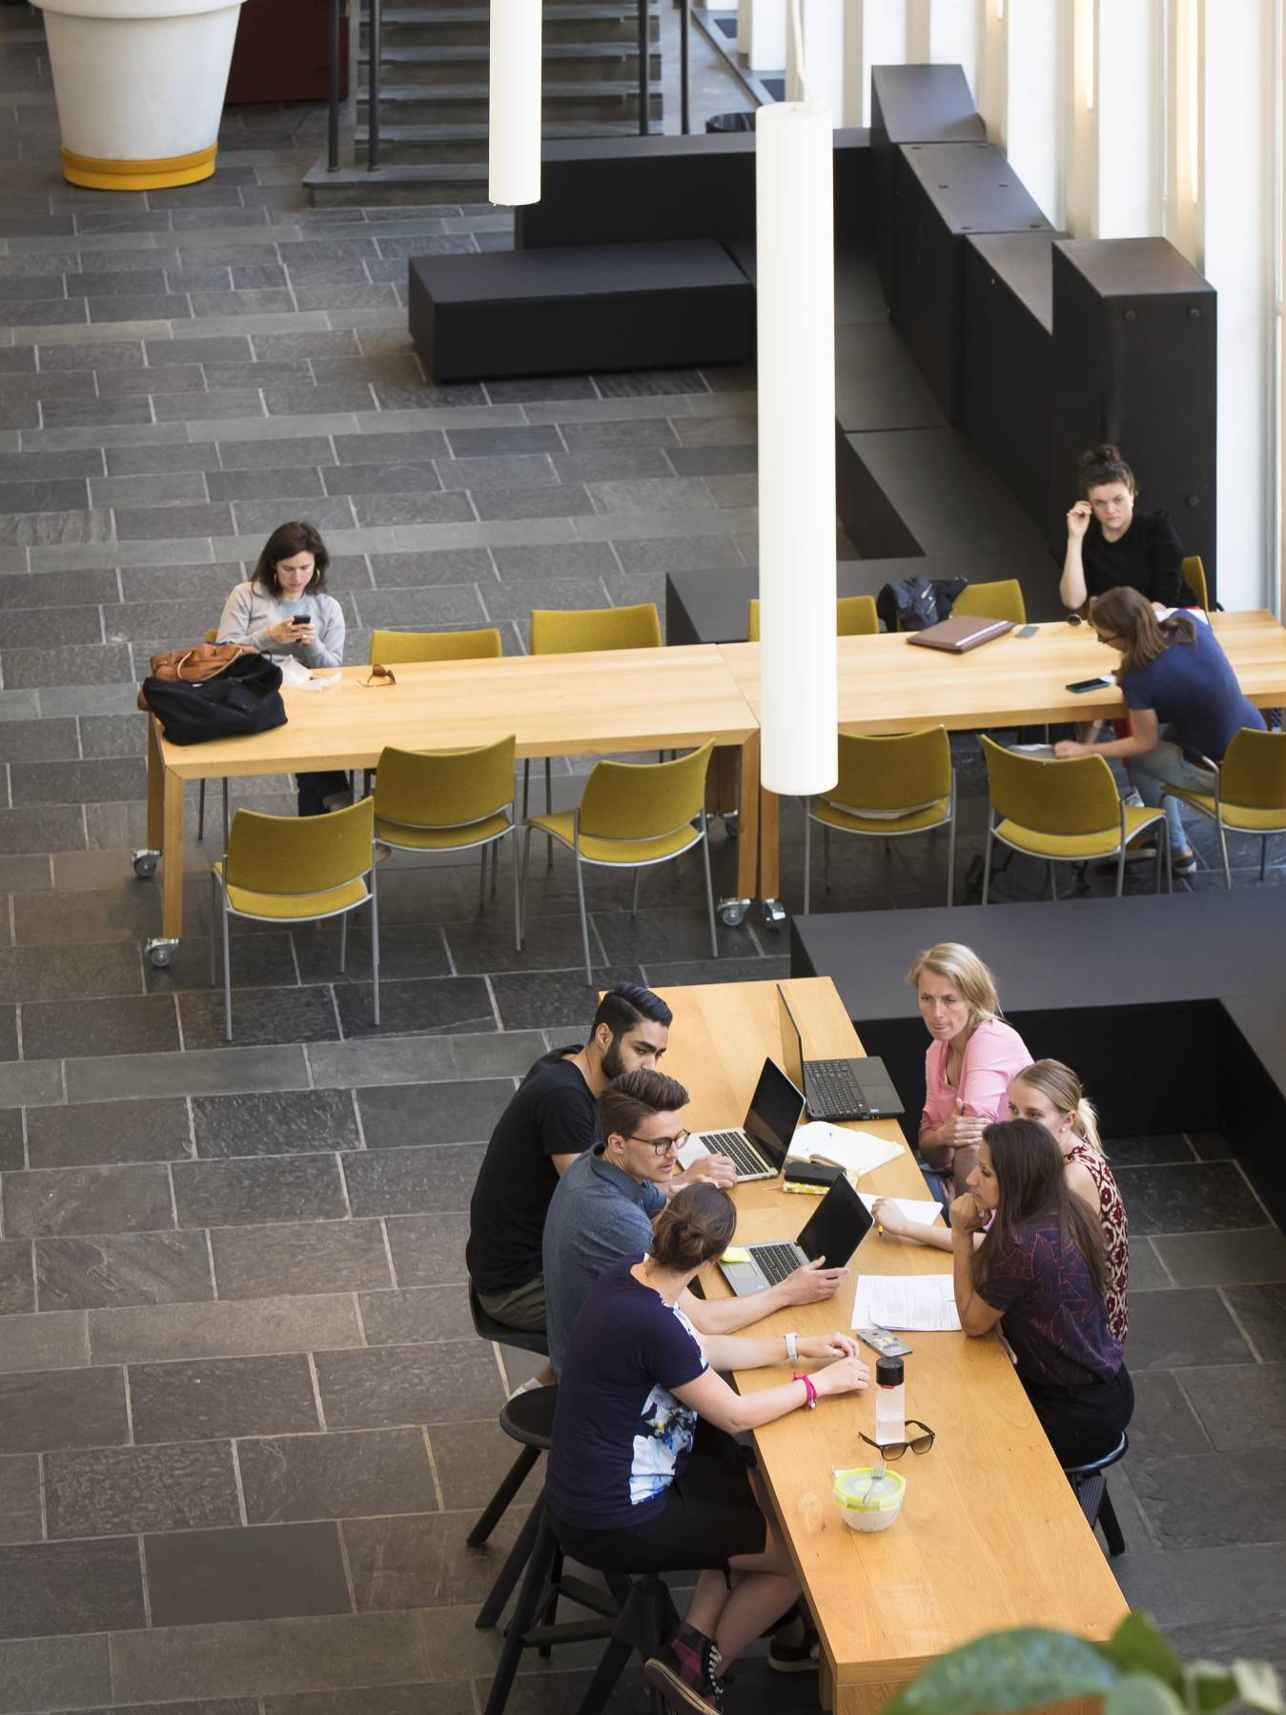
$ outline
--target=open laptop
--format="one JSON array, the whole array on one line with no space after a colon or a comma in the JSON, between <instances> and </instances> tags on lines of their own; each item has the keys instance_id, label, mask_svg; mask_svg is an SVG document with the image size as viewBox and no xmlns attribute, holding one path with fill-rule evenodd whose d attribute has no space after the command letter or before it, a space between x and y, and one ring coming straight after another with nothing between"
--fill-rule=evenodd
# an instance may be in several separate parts
<instances>
[{"instance_id":1,"label":"open laptop","mask_svg":"<svg viewBox=\"0 0 1286 1715\"><path fill-rule=\"evenodd\" d=\"M811 1117L834 1121L899 1117L905 1111L883 1061L876 1056L823 1060L806 1060L801 1031L783 987L778 984L778 996L783 1057L787 1073L804 1091Z\"/></svg>"},{"instance_id":2,"label":"open laptop","mask_svg":"<svg viewBox=\"0 0 1286 1715\"><path fill-rule=\"evenodd\" d=\"M844 1267L873 1223L873 1218L845 1175L841 1175L827 1192L795 1242L762 1242L746 1246L749 1262L719 1262L720 1270L735 1296L747 1296L778 1283L801 1266L823 1256L828 1267Z\"/></svg>"},{"instance_id":3,"label":"open laptop","mask_svg":"<svg viewBox=\"0 0 1286 1715\"><path fill-rule=\"evenodd\" d=\"M803 1094L769 1057L765 1059L742 1129L691 1133L678 1158L684 1169L705 1154L726 1154L735 1164L737 1182L773 1178L782 1170L789 1146L806 1108Z\"/></svg>"}]
</instances>

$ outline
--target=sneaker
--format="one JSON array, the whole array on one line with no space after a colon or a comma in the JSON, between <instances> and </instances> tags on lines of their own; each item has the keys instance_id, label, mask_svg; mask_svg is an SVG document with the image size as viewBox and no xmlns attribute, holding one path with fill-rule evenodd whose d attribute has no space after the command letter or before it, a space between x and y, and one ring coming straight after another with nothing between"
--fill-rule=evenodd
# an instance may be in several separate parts
<instances>
[{"instance_id":1,"label":"sneaker","mask_svg":"<svg viewBox=\"0 0 1286 1715\"><path fill-rule=\"evenodd\" d=\"M644 1663L643 1676L646 1686L661 1695L669 1709L689 1715L724 1715L724 1686L719 1671L720 1653L712 1641L685 1623L659 1653Z\"/></svg>"},{"instance_id":2,"label":"sneaker","mask_svg":"<svg viewBox=\"0 0 1286 1715\"><path fill-rule=\"evenodd\" d=\"M820 1658L820 1646L819 1637L810 1615L802 1612L781 1628L771 1637L767 1657L768 1665L772 1670L782 1673L817 1672Z\"/></svg>"},{"instance_id":3,"label":"sneaker","mask_svg":"<svg viewBox=\"0 0 1286 1715\"><path fill-rule=\"evenodd\" d=\"M521 1395L536 1390L545 1385L536 1375L524 1381L510 1391L506 1399L510 1402Z\"/></svg>"},{"instance_id":4,"label":"sneaker","mask_svg":"<svg viewBox=\"0 0 1286 1715\"><path fill-rule=\"evenodd\" d=\"M1197 868L1197 860L1195 852L1190 848L1184 851L1174 853L1172 860L1173 875L1186 877L1194 874Z\"/></svg>"}]
</instances>

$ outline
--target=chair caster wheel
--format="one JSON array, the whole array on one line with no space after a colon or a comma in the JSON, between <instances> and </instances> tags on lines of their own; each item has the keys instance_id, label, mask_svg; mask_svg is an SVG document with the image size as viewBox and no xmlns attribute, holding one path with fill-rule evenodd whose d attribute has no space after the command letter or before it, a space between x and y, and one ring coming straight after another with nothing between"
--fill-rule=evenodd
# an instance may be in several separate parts
<instances>
[{"instance_id":1,"label":"chair caster wheel","mask_svg":"<svg viewBox=\"0 0 1286 1715\"><path fill-rule=\"evenodd\" d=\"M722 820L725 834L727 838L736 840L739 836L739 812L735 811L723 813Z\"/></svg>"},{"instance_id":2,"label":"chair caster wheel","mask_svg":"<svg viewBox=\"0 0 1286 1715\"><path fill-rule=\"evenodd\" d=\"M132 856L132 865L135 876L141 879L151 879L155 874L158 866L160 855L159 851L148 849L141 849L134 852Z\"/></svg>"},{"instance_id":3,"label":"chair caster wheel","mask_svg":"<svg viewBox=\"0 0 1286 1715\"><path fill-rule=\"evenodd\" d=\"M164 969L172 964L179 944L176 939L151 939L146 944L145 949L149 962L154 969Z\"/></svg>"},{"instance_id":4,"label":"chair caster wheel","mask_svg":"<svg viewBox=\"0 0 1286 1715\"><path fill-rule=\"evenodd\" d=\"M731 899L720 902L719 909L720 919L725 926L731 928L737 928L743 923L747 914L750 904L749 899Z\"/></svg>"},{"instance_id":5,"label":"chair caster wheel","mask_svg":"<svg viewBox=\"0 0 1286 1715\"><path fill-rule=\"evenodd\" d=\"M778 899L766 899L761 902L761 915L764 926L773 930L779 930L784 926L786 919L786 913L783 904Z\"/></svg>"}]
</instances>

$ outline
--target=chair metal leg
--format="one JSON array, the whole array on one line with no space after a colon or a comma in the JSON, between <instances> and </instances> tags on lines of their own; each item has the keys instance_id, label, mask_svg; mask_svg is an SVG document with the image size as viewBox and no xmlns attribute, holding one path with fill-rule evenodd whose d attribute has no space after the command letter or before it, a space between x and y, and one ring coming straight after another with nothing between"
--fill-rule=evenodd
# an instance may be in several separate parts
<instances>
[{"instance_id":1,"label":"chair metal leg","mask_svg":"<svg viewBox=\"0 0 1286 1715\"><path fill-rule=\"evenodd\" d=\"M1225 828L1221 820L1218 825L1219 838L1226 885L1227 890L1231 893L1232 887L1230 861Z\"/></svg>"},{"instance_id":2,"label":"chair metal leg","mask_svg":"<svg viewBox=\"0 0 1286 1715\"><path fill-rule=\"evenodd\" d=\"M523 1444L514 1463L466 1539L468 1547L479 1548L485 1544L496 1525L514 1499L526 1478L538 1460L540 1450Z\"/></svg>"},{"instance_id":3,"label":"chair metal leg","mask_svg":"<svg viewBox=\"0 0 1286 1715\"><path fill-rule=\"evenodd\" d=\"M526 1634L535 1619L556 1550L556 1544L551 1530L542 1516L515 1608L505 1635L505 1641L484 1708L484 1715L501 1715L521 1660Z\"/></svg>"},{"instance_id":4,"label":"chair metal leg","mask_svg":"<svg viewBox=\"0 0 1286 1715\"><path fill-rule=\"evenodd\" d=\"M1165 832L1165 852L1167 887L1167 892L1173 895L1174 888L1173 865L1173 852L1172 845L1169 835L1169 823L1163 816L1162 822Z\"/></svg>"},{"instance_id":5,"label":"chair metal leg","mask_svg":"<svg viewBox=\"0 0 1286 1715\"><path fill-rule=\"evenodd\" d=\"M578 851L574 854L581 925L587 977L587 983L592 985L593 981L587 909L582 865Z\"/></svg>"},{"instance_id":6,"label":"chair metal leg","mask_svg":"<svg viewBox=\"0 0 1286 1715\"><path fill-rule=\"evenodd\" d=\"M198 843L202 843L204 839L206 796L207 781L203 778L199 782L198 805L198 828L197 833Z\"/></svg>"},{"instance_id":7,"label":"chair metal leg","mask_svg":"<svg viewBox=\"0 0 1286 1715\"><path fill-rule=\"evenodd\" d=\"M346 975L347 947L348 915L346 911L341 917L340 971Z\"/></svg>"},{"instance_id":8,"label":"chair metal leg","mask_svg":"<svg viewBox=\"0 0 1286 1715\"><path fill-rule=\"evenodd\" d=\"M230 784L228 778L224 777L221 781L223 838L223 850L226 855L230 840L230 821L229 804Z\"/></svg>"},{"instance_id":9,"label":"chair metal leg","mask_svg":"<svg viewBox=\"0 0 1286 1715\"><path fill-rule=\"evenodd\" d=\"M225 1039L231 1043L233 1037L232 1018L232 995L231 986L229 916L226 899L222 903L222 939L224 978L225 1018Z\"/></svg>"},{"instance_id":10,"label":"chair metal leg","mask_svg":"<svg viewBox=\"0 0 1286 1715\"><path fill-rule=\"evenodd\" d=\"M711 939L712 957L719 958L719 953L708 837L708 817L704 811L701 818L702 838L702 853L706 892L708 919Z\"/></svg>"},{"instance_id":11,"label":"chair metal leg","mask_svg":"<svg viewBox=\"0 0 1286 1715\"><path fill-rule=\"evenodd\" d=\"M515 949L520 951L522 942L522 909L519 829L516 824L511 824L510 843L512 866L513 904L515 939Z\"/></svg>"},{"instance_id":12,"label":"chair metal leg","mask_svg":"<svg viewBox=\"0 0 1286 1715\"><path fill-rule=\"evenodd\" d=\"M559 1594L559 1585L563 1570L563 1556L561 1548L556 1548L554 1558L549 1577L549 1592L539 1623L542 1627L551 1627L556 1623ZM549 1660L552 1655L552 1645L548 1642L539 1644L537 1653L542 1660Z\"/></svg>"},{"instance_id":13,"label":"chair metal leg","mask_svg":"<svg viewBox=\"0 0 1286 1715\"><path fill-rule=\"evenodd\" d=\"M1125 858L1126 848L1123 841L1118 855L1117 874L1116 897L1122 897L1125 871Z\"/></svg>"},{"instance_id":14,"label":"chair metal leg","mask_svg":"<svg viewBox=\"0 0 1286 1715\"><path fill-rule=\"evenodd\" d=\"M954 807L948 830L948 871L946 904L949 908L954 905L955 871L956 857L956 824Z\"/></svg>"},{"instance_id":15,"label":"chair metal leg","mask_svg":"<svg viewBox=\"0 0 1286 1715\"><path fill-rule=\"evenodd\" d=\"M1269 841L1269 835L1265 834L1261 841L1261 858L1259 878L1261 884L1265 882L1268 857Z\"/></svg>"},{"instance_id":16,"label":"chair metal leg","mask_svg":"<svg viewBox=\"0 0 1286 1715\"><path fill-rule=\"evenodd\" d=\"M989 901L989 889L992 863L993 829L989 824L986 841L981 899L981 905L986 906Z\"/></svg>"},{"instance_id":17,"label":"chair metal leg","mask_svg":"<svg viewBox=\"0 0 1286 1715\"><path fill-rule=\"evenodd\" d=\"M802 801L805 824L804 857L803 914L808 915L810 911L811 897L811 833L812 819L809 811L810 801L806 796Z\"/></svg>"},{"instance_id":18,"label":"chair metal leg","mask_svg":"<svg viewBox=\"0 0 1286 1715\"><path fill-rule=\"evenodd\" d=\"M830 870L831 860L831 829L823 823L823 883L825 892L829 894L831 890Z\"/></svg>"},{"instance_id":19,"label":"chair metal leg","mask_svg":"<svg viewBox=\"0 0 1286 1715\"><path fill-rule=\"evenodd\" d=\"M1052 860L1047 863L1050 897L1051 901L1056 902L1058 898L1056 887L1056 883L1055 866Z\"/></svg>"},{"instance_id":20,"label":"chair metal leg","mask_svg":"<svg viewBox=\"0 0 1286 1715\"><path fill-rule=\"evenodd\" d=\"M541 1510L536 1506L528 1515L486 1599L475 1618L475 1629L488 1630L496 1626L522 1573L529 1562L540 1526Z\"/></svg>"},{"instance_id":21,"label":"chair metal leg","mask_svg":"<svg viewBox=\"0 0 1286 1715\"><path fill-rule=\"evenodd\" d=\"M489 847L483 844L480 855L478 910L481 915L485 907Z\"/></svg>"},{"instance_id":22,"label":"chair metal leg","mask_svg":"<svg viewBox=\"0 0 1286 1715\"><path fill-rule=\"evenodd\" d=\"M529 812L529 793L530 759L524 759L523 763L522 788L522 817L525 822Z\"/></svg>"},{"instance_id":23,"label":"chair metal leg","mask_svg":"<svg viewBox=\"0 0 1286 1715\"><path fill-rule=\"evenodd\" d=\"M1097 1521L1102 1529L1110 1558L1124 1554L1126 1546L1122 1530L1109 1493L1105 1485Z\"/></svg>"},{"instance_id":24,"label":"chair metal leg","mask_svg":"<svg viewBox=\"0 0 1286 1715\"><path fill-rule=\"evenodd\" d=\"M552 776L551 759L546 757L544 762L545 780L545 810L547 815L552 813ZM549 835L547 839L547 872L552 871L554 843L553 836Z\"/></svg>"},{"instance_id":25,"label":"chair metal leg","mask_svg":"<svg viewBox=\"0 0 1286 1715\"><path fill-rule=\"evenodd\" d=\"M210 989L215 989L217 982L217 951L215 929L216 914L219 908L218 885L213 871L210 872L209 950L210 954Z\"/></svg>"},{"instance_id":26,"label":"chair metal leg","mask_svg":"<svg viewBox=\"0 0 1286 1715\"><path fill-rule=\"evenodd\" d=\"M531 824L527 824L523 830L522 858L520 879L516 880L518 925L517 950L521 951L525 935L525 921L527 905L527 889L530 860L530 848L532 832ZM515 842L515 862L517 862L517 846Z\"/></svg>"},{"instance_id":27,"label":"chair metal leg","mask_svg":"<svg viewBox=\"0 0 1286 1715\"><path fill-rule=\"evenodd\" d=\"M642 874L642 869L640 867L635 869L634 875L631 908L631 917L637 919L639 904L639 898Z\"/></svg>"},{"instance_id":28,"label":"chair metal leg","mask_svg":"<svg viewBox=\"0 0 1286 1715\"><path fill-rule=\"evenodd\" d=\"M370 896L372 959L373 1016L374 1025L378 1028L381 1023L380 982L380 954L376 870L373 864L369 880Z\"/></svg>"}]
</instances>

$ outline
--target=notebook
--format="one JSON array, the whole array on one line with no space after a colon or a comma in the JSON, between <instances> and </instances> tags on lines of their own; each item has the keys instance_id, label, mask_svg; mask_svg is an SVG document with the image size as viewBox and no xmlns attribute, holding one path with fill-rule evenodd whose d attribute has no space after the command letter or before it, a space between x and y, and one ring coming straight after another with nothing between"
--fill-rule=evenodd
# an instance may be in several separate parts
<instances>
[{"instance_id":1,"label":"notebook","mask_svg":"<svg viewBox=\"0 0 1286 1715\"><path fill-rule=\"evenodd\" d=\"M900 1331L959 1331L960 1325L954 1294L953 1277L949 1273L918 1276L883 1276L862 1274L856 1290L852 1325L856 1328L873 1326Z\"/></svg>"},{"instance_id":2,"label":"notebook","mask_svg":"<svg viewBox=\"0 0 1286 1715\"><path fill-rule=\"evenodd\" d=\"M1014 629L1012 621L981 616L953 615L933 626L909 634L908 641L912 644L958 654L963 654Z\"/></svg>"}]
</instances>

